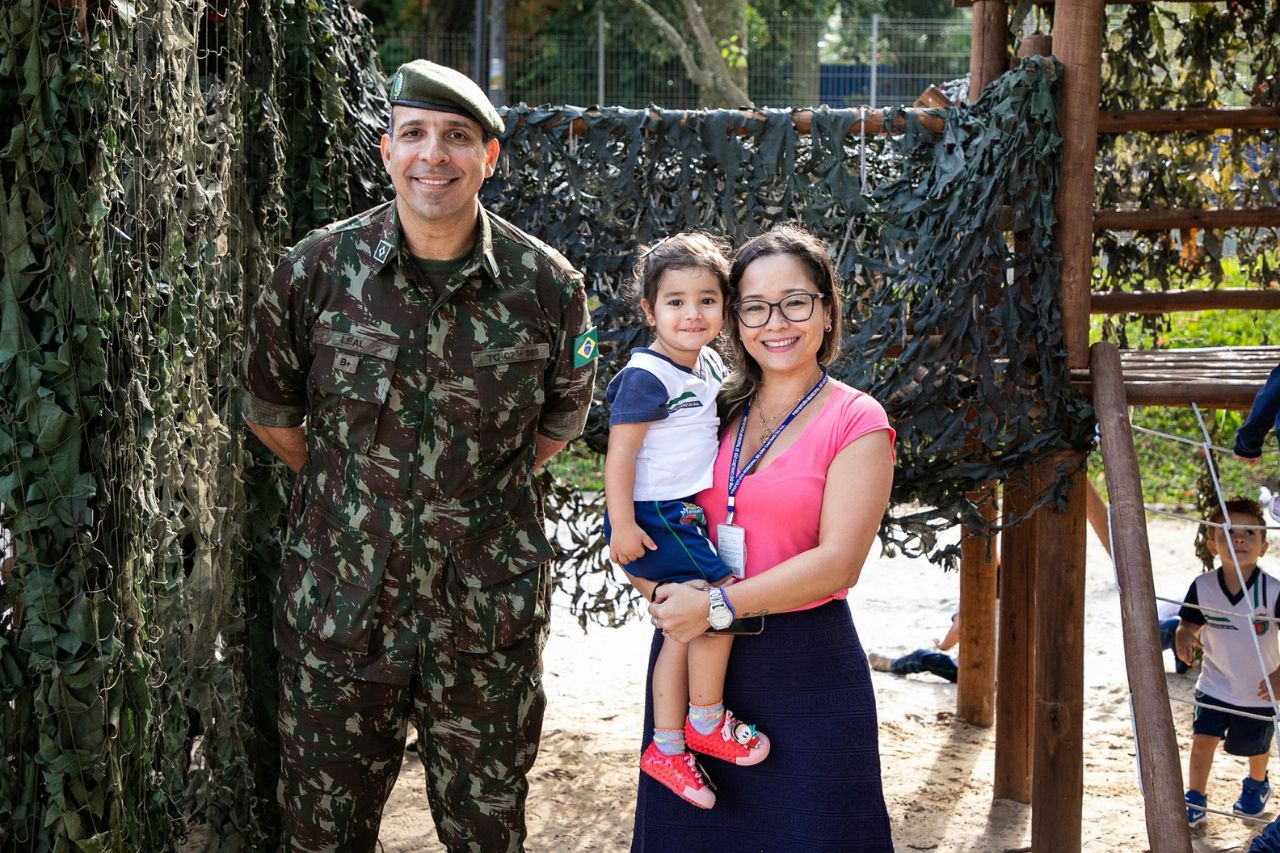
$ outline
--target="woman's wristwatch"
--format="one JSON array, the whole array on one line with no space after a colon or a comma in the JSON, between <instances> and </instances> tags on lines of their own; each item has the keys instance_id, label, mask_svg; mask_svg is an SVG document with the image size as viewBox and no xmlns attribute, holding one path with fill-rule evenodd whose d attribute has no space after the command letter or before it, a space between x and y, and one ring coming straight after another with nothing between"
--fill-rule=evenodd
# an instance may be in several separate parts
<instances>
[{"instance_id":1,"label":"woman's wristwatch","mask_svg":"<svg viewBox=\"0 0 1280 853\"><path fill-rule=\"evenodd\" d=\"M735 618L735 614L729 602L722 589L717 587L713 587L708 590L710 602L708 621L713 629L722 630L730 626Z\"/></svg>"}]
</instances>

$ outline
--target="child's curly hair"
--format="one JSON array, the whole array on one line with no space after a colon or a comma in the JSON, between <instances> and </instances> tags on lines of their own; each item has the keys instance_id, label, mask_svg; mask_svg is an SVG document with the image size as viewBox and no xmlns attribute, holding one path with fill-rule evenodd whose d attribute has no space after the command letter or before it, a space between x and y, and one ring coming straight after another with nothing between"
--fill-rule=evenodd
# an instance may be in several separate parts
<instances>
[{"instance_id":1,"label":"child's curly hair","mask_svg":"<svg viewBox=\"0 0 1280 853\"><path fill-rule=\"evenodd\" d=\"M1261 504L1254 499L1238 496L1225 501L1226 513L1238 513L1251 515L1261 524L1265 524L1265 518ZM1226 517L1221 504L1214 507L1205 519L1212 524L1222 524Z\"/></svg>"}]
</instances>

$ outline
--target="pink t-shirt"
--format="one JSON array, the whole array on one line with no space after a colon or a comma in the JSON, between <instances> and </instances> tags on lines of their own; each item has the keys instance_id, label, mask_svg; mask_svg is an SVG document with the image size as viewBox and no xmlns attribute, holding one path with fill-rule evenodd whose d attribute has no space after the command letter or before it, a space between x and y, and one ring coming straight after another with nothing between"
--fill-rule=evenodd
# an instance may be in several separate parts
<instances>
[{"instance_id":1,"label":"pink t-shirt","mask_svg":"<svg viewBox=\"0 0 1280 853\"><path fill-rule=\"evenodd\" d=\"M764 468L746 475L735 497L735 522L746 529L746 556L745 577L756 575L818 544L821 509L828 468L838 452L857 439L877 430L889 430L891 445L895 436L882 406L871 396L831 379L833 388L817 415L806 426L797 440ZM712 487L697 494L696 501L705 511L712 543L716 540L716 526L726 520L728 472L737 430L731 429L722 437L714 469ZM805 610L848 595L846 589L793 610Z\"/></svg>"}]
</instances>

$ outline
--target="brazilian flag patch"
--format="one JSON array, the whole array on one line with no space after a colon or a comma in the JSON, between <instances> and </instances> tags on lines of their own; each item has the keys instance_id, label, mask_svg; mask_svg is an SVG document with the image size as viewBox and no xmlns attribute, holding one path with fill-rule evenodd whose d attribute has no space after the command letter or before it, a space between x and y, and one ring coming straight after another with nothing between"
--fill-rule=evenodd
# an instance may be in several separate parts
<instances>
[{"instance_id":1,"label":"brazilian flag patch","mask_svg":"<svg viewBox=\"0 0 1280 853\"><path fill-rule=\"evenodd\" d=\"M574 368L585 366L594 360L598 354L598 340L597 331L594 327L586 332L576 337L573 342L573 349L574 355L573 364Z\"/></svg>"}]
</instances>

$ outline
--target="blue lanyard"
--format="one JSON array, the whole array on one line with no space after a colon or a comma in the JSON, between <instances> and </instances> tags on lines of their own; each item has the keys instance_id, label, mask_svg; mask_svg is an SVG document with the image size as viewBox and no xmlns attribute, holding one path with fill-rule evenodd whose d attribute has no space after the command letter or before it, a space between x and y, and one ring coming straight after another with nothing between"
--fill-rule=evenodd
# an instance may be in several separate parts
<instances>
[{"instance_id":1,"label":"blue lanyard","mask_svg":"<svg viewBox=\"0 0 1280 853\"><path fill-rule=\"evenodd\" d=\"M730 462L728 487L727 522L732 524L735 510L735 499L736 493L747 475L767 452L771 446L784 430L817 395L823 388L828 378L827 374L824 370L819 379L782 422L767 438L753 456L740 471L739 466L741 449L750 412L750 401L744 407L737 432Z\"/></svg>"}]
</instances>

